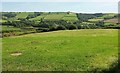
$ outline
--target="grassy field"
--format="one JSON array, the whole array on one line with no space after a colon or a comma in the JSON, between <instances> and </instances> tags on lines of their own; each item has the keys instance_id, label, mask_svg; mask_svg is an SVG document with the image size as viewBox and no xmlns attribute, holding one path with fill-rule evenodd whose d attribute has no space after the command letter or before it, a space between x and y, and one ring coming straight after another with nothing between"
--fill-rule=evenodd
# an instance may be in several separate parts
<instances>
[{"instance_id":1,"label":"grassy field","mask_svg":"<svg viewBox=\"0 0 120 73\"><path fill-rule=\"evenodd\" d=\"M41 19L46 20L51 20L49 21L54 20L52 21L56 20L60 20L73 21L77 21L78 19L76 14L74 13L69 14L65 13L45 13L47 14L43 14L34 18L28 19L31 20L40 21Z\"/></svg>"},{"instance_id":2,"label":"grassy field","mask_svg":"<svg viewBox=\"0 0 120 73\"><path fill-rule=\"evenodd\" d=\"M9 26L3 25L4 26L0 26L1 29L2 27L2 35L3 37L16 36L26 34L30 33L28 34L33 33L37 31L33 28L34 29L28 29L32 27L19 28L13 26Z\"/></svg>"},{"instance_id":3,"label":"grassy field","mask_svg":"<svg viewBox=\"0 0 120 73\"><path fill-rule=\"evenodd\" d=\"M87 21L94 22L102 21L104 19L90 19Z\"/></svg>"},{"instance_id":4,"label":"grassy field","mask_svg":"<svg viewBox=\"0 0 120 73\"><path fill-rule=\"evenodd\" d=\"M110 18L116 16L114 15L118 15L114 13L108 13L106 14L105 14L101 17L97 17L102 19L105 18Z\"/></svg>"},{"instance_id":5,"label":"grassy field","mask_svg":"<svg viewBox=\"0 0 120 73\"><path fill-rule=\"evenodd\" d=\"M26 12L20 12L22 13L17 13L16 19L17 18L26 18L29 14L33 14L33 12L28 12L30 13Z\"/></svg>"},{"instance_id":6,"label":"grassy field","mask_svg":"<svg viewBox=\"0 0 120 73\"><path fill-rule=\"evenodd\" d=\"M114 23L118 23L118 19L116 18L112 19L106 20L103 22Z\"/></svg>"},{"instance_id":7,"label":"grassy field","mask_svg":"<svg viewBox=\"0 0 120 73\"><path fill-rule=\"evenodd\" d=\"M3 27L0 26L1 29L2 27L2 31L9 31L14 30L12 31L17 30L22 30L19 28L17 28L13 26L1 26Z\"/></svg>"},{"instance_id":8,"label":"grassy field","mask_svg":"<svg viewBox=\"0 0 120 73\"><path fill-rule=\"evenodd\" d=\"M72 13L71 14L67 14L61 19L65 20L72 21L77 21L78 19L76 14Z\"/></svg>"},{"instance_id":9,"label":"grassy field","mask_svg":"<svg viewBox=\"0 0 120 73\"><path fill-rule=\"evenodd\" d=\"M28 19L31 20L40 21L40 20L46 16L47 15L41 15L39 16L38 16L34 18Z\"/></svg>"},{"instance_id":10,"label":"grassy field","mask_svg":"<svg viewBox=\"0 0 120 73\"><path fill-rule=\"evenodd\" d=\"M84 71L89 70L87 71L96 70L94 69L100 70L109 69L114 62L115 64L118 58L118 30L108 29L93 29L87 30L89 29L85 29L83 30L74 30L58 31L42 33L30 34L21 36L17 36L4 38L2 40L3 44L2 55L2 62L3 67L2 70L5 71L28 71L38 71L36 70L43 71Z\"/></svg>"},{"instance_id":11,"label":"grassy field","mask_svg":"<svg viewBox=\"0 0 120 73\"><path fill-rule=\"evenodd\" d=\"M7 20L4 20L0 19L0 23L7 22Z\"/></svg>"},{"instance_id":12,"label":"grassy field","mask_svg":"<svg viewBox=\"0 0 120 73\"><path fill-rule=\"evenodd\" d=\"M63 13L59 14L49 14L43 19L46 20L60 20L66 15Z\"/></svg>"}]
</instances>

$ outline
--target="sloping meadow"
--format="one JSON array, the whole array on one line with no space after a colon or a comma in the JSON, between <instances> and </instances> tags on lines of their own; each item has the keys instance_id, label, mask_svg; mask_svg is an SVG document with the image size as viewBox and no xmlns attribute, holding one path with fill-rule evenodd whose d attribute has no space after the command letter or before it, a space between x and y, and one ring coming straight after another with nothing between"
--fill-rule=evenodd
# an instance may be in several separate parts
<instances>
[{"instance_id":1,"label":"sloping meadow","mask_svg":"<svg viewBox=\"0 0 120 73\"><path fill-rule=\"evenodd\" d=\"M2 70L5 71L94 71L109 70L112 68L114 68L117 63L118 57L118 30L112 29L85 29L81 30L71 30L57 31L51 32L39 33L24 35L20 36L6 37L2 39L3 45L2 58L3 64L2 62L3 67Z\"/></svg>"}]
</instances>

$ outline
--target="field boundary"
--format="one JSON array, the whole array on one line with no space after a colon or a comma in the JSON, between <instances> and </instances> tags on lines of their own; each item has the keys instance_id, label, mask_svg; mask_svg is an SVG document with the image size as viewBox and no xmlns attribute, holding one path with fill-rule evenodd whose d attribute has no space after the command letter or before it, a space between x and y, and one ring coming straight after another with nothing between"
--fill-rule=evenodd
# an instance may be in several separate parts
<instances>
[{"instance_id":1,"label":"field boundary","mask_svg":"<svg viewBox=\"0 0 120 73\"><path fill-rule=\"evenodd\" d=\"M0 69L0 73L2 72L2 37L1 39L2 35L2 32L1 33L0 31ZM0 1L0 10L2 10L2 3ZM2 12L0 15L0 20L2 16ZM3 27L0 27L0 30L1 31L3 30L2 29L2 28ZM0 21L0 25L1 26L2 24Z\"/></svg>"},{"instance_id":2,"label":"field boundary","mask_svg":"<svg viewBox=\"0 0 120 73\"><path fill-rule=\"evenodd\" d=\"M120 72L120 29L118 29L118 73ZM118 23L120 23L120 0L118 3Z\"/></svg>"}]
</instances>

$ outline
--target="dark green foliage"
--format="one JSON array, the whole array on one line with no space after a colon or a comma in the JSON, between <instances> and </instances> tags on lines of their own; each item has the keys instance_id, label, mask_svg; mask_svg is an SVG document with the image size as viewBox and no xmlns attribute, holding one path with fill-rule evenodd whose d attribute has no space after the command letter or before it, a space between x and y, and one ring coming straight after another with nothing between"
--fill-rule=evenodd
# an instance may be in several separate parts
<instances>
[{"instance_id":1,"label":"dark green foliage","mask_svg":"<svg viewBox=\"0 0 120 73\"><path fill-rule=\"evenodd\" d=\"M77 16L80 21L87 21L89 19L95 18L96 16L92 14L84 14L78 13Z\"/></svg>"},{"instance_id":2,"label":"dark green foliage","mask_svg":"<svg viewBox=\"0 0 120 73\"><path fill-rule=\"evenodd\" d=\"M80 28L81 30L81 25L83 24L77 23L79 24L75 24L79 30Z\"/></svg>"},{"instance_id":3,"label":"dark green foliage","mask_svg":"<svg viewBox=\"0 0 120 73\"><path fill-rule=\"evenodd\" d=\"M18 20L25 21L28 19L22 18L18 18Z\"/></svg>"},{"instance_id":4,"label":"dark green foliage","mask_svg":"<svg viewBox=\"0 0 120 73\"><path fill-rule=\"evenodd\" d=\"M8 17L9 18L11 18L16 16L16 13L12 12L7 12L1 15Z\"/></svg>"},{"instance_id":5,"label":"dark green foliage","mask_svg":"<svg viewBox=\"0 0 120 73\"><path fill-rule=\"evenodd\" d=\"M90 19L103 16L105 14L100 13L92 14L87 14L77 13L77 16L80 21L88 21L88 19Z\"/></svg>"},{"instance_id":6,"label":"dark green foliage","mask_svg":"<svg viewBox=\"0 0 120 73\"><path fill-rule=\"evenodd\" d=\"M27 16L26 19L34 18L35 16L32 14L31 14Z\"/></svg>"},{"instance_id":7,"label":"dark green foliage","mask_svg":"<svg viewBox=\"0 0 120 73\"><path fill-rule=\"evenodd\" d=\"M98 22L97 21L96 26L100 27L104 27L104 22L100 22L102 21Z\"/></svg>"},{"instance_id":8,"label":"dark green foliage","mask_svg":"<svg viewBox=\"0 0 120 73\"><path fill-rule=\"evenodd\" d=\"M100 17L104 15L105 14L101 13L96 13L92 15L95 15L93 16Z\"/></svg>"},{"instance_id":9,"label":"dark green foliage","mask_svg":"<svg viewBox=\"0 0 120 73\"><path fill-rule=\"evenodd\" d=\"M49 30L49 28L41 28L41 32L48 32Z\"/></svg>"},{"instance_id":10,"label":"dark green foliage","mask_svg":"<svg viewBox=\"0 0 120 73\"><path fill-rule=\"evenodd\" d=\"M38 16L42 14L41 12L34 12L34 14L30 14L25 18L28 19L33 18Z\"/></svg>"},{"instance_id":11,"label":"dark green foliage","mask_svg":"<svg viewBox=\"0 0 120 73\"><path fill-rule=\"evenodd\" d=\"M49 28L50 27L49 24L40 24L40 26L38 27L45 28Z\"/></svg>"},{"instance_id":12,"label":"dark green foliage","mask_svg":"<svg viewBox=\"0 0 120 73\"><path fill-rule=\"evenodd\" d=\"M39 12L34 12L35 17L41 15L43 13Z\"/></svg>"},{"instance_id":13,"label":"dark green foliage","mask_svg":"<svg viewBox=\"0 0 120 73\"><path fill-rule=\"evenodd\" d=\"M93 24L90 24L88 25L90 29L96 29L98 27Z\"/></svg>"},{"instance_id":14,"label":"dark green foliage","mask_svg":"<svg viewBox=\"0 0 120 73\"><path fill-rule=\"evenodd\" d=\"M70 24L69 26L69 30L77 29L77 26L73 24Z\"/></svg>"},{"instance_id":15,"label":"dark green foliage","mask_svg":"<svg viewBox=\"0 0 120 73\"><path fill-rule=\"evenodd\" d=\"M59 25L59 27L58 25L56 29L59 30L65 30L66 29L65 26L61 25Z\"/></svg>"},{"instance_id":16,"label":"dark green foliage","mask_svg":"<svg viewBox=\"0 0 120 73\"><path fill-rule=\"evenodd\" d=\"M55 31L57 27L58 26L54 24L50 26L49 29L51 31Z\"/></svg>"},{"instance_id":17,"label":"dark green foliage","mask_svg":"<svg viewBox=\"0 0 120 73\"><path fill-rule=\"evenodd\" d=\"M55 31L56 29L56 27L52 26L48 29L51 31Z\"/></svg>"}]
</instances>

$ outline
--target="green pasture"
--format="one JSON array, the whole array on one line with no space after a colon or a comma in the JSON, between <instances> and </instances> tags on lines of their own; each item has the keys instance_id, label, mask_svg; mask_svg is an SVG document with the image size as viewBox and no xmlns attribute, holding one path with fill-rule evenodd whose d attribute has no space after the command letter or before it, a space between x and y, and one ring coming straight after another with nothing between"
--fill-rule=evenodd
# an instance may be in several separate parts
<instances>
[{"instance_id":1,"label":"green pasture","mask_svg":"<svg viewBox=\"0 0 120 73\"><path fill-rule=\"evenodd\" d=\"M43 19L46 20L60 20L66 15L62 13L63 14L49 14Z\"/></svg>"},{"instance_id":2,"label":"green pasture","mask_svg":"<svg viewBox=\"0 0 120 73\"><path fill-rule=\"evenodd\" d=\"M34 14L34 12L28 12L30 13L26 12L20 12L19 14L18 12L16 18L25 18L30 14Z\"/></svg>"},{"instance_id":3,"label":"green pasture","mask_svg":"<svg viewBox=\"0 0 120 73\"><path fill-rule=\"evenodd\" d=\"M17 30L21 30L21 29L13 26L0 26L0 29L2 27L2 31L9 31L14 30L12 31Z\"/></svg>"},{"instance_id":4,"label":"green pasture","mask_svg":"<svg viewBox=\"0 0 120 73\"><path fill-rule=\"evenodd\" d=\"M89 71L98 70L98 71L106 69L107 70L112 67L117 63L118 57L118 30L116 29L84 29L82 30L71 30L57 31L51 32L39 33L24 35L20 36L6 37L2 39L2 67L3 65L2 70L5 71Z\"/></svg>"},{"instance_id":5,"label":"green pasture","mask_svg":"<svg viewBox=\"0 0 120 73\"><path fill-rule=\"evenodd\" d=\"M94 18L95 19L90 19L87 21L92 22L98 22L103 20L104 19L100 19Z\"/></svg>"},{"instance_id":6,"label":"green pasture","mask_svg":"<svg viewBox=\"0 0 120 73\"><path fill-rule=\"evenodd\" d=\"M71 14L67 14L61 19L65 20L72 21L77 21L78 19L76 14L74 13L69 13Z\"/></svg>"},{"instance_id":7,"label":"green pasture","mask_svg":"<svg viewBox=\"0 0 120 73\"><path fill-rule=\"evenodd\" d=\"M31 20L40 21L42 18L43 20L46 15L41 15L39 16L38 16L34 18L28 19Z\"/></svg>"}]
</instances>

